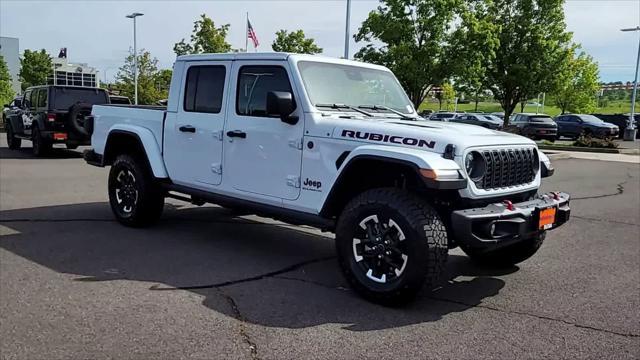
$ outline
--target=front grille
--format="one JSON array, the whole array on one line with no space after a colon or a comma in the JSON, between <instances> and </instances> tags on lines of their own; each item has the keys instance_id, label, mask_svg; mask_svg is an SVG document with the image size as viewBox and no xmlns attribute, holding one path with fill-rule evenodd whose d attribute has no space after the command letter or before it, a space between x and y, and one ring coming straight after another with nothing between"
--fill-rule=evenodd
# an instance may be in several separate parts
<instances>
[{"instance_id":1,"label":"front grille","mask_svg":"<svg viewBox=\"0 0 640 360\"><path fill-rule=\"evenodd\" d=\"M539 165L536 160L537 157L534 148L522 148L516 149L485 150L481 152L486 162L486 168L485 175L475 181L477 187L481 189L497 189L521 185L529 183L533 181Z\"/></svg>"}]
</instances>

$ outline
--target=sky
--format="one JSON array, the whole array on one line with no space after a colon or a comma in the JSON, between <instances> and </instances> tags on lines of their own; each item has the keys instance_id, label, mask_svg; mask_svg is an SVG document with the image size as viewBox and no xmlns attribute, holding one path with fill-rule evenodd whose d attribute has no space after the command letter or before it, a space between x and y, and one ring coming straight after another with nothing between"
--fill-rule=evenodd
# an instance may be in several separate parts
<instances>
[{"instance_id":1,"label":"sky","mask_svg":"<svg viewBox=\"0 0 640 360\"><path fill-rule=\"evenodd\" d=\"M101 80L112 81L133 42L133 24L124 15L139 11L145 15L138 18L137 35L138 48L149 50L158 60L161 68L170 68L175 58L172 48L174 44L184 38L188 40L195 20L204 13L213 19L216 25L231 24L228 40L234 48L245 48L245 20L247 12L260 42L259 51L270 51L275 32L281 29L291 30L302 29L324 49L324 55L339 57L344 53L344 40L346 0L252 0L208 0L190 1L168 0L153 1L49 0L36 1L26 0L0 0L0 35L19 38L21 52L25 49L46 49L55 57L61 47L67 47L69 62L87 63L101 71ZM567 29L574 33L574 40L599 63L601 81L633 81L640 32L620 32L621 28L640 26L640 0L567 0L565 6ZM367 14L378 6L378 0L353 0L350 32L355 33ZM361 46L351 39L351 56Z\"/></svg>"}]
</instances>

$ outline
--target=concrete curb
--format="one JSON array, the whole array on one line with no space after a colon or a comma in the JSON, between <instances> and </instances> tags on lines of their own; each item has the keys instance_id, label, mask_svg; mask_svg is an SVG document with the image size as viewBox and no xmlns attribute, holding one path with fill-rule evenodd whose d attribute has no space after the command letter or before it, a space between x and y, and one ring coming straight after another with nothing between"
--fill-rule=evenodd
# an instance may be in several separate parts
<instances>
[{"instance_id":1,"label":"concrete curb","mask_svg":"<svg viewBox=\"0 0 640 360\"><path fill-rule=\"evenodd\" d=\"M605 153L616 154L620 153L620 149L600 148L577 147L575 146L564 146L542 145L538 145L538 148L542 150L546 150L569 151L581 152L600 153Z\"/></svg>"},{"instance_id":2,"label":"concrete curb","mask_svg":"<svg viewBox=\"0 0 640 360\"><path fill-rule=\"evenodd\" d=\"M572 155L566 152L551 152L543 151L547 156L550 160L555 161L555 160L570 159Z\"/></svg>"}]
</instances>

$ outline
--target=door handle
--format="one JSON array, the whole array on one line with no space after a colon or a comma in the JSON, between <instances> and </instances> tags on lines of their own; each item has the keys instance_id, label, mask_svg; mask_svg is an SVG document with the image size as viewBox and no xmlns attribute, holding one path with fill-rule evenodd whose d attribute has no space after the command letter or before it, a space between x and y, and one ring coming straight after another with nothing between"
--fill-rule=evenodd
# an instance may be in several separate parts
<instances>
[{"instance_id":1,"label":"door handle","mask_svg":"<svg viewBox=\"0 0 640 360\"><path fill-rule=\"evenodd\" d=\"M240 130L232 130L234 131L229 131L226 133L228 137L231 137L244 138L242 139L246 138L246 133Z\"/></svg>"},{"instance_id":2,"label":"door handle","mask_svg":"<svg viewBox=\"0 0 640 360\"><path fill-rule=\"evenodd\" d=\"M186 132L195 133L196 131L195 127L194 127L190 125L186 125L184 126L180 126L179 129L182 132Z\"/></svg>"}]
</instances>

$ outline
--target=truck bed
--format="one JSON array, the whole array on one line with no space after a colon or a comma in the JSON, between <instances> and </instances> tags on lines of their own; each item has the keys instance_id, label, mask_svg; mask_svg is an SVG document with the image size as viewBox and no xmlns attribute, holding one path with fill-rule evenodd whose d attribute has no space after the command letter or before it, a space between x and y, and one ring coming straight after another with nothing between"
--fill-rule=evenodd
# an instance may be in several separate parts
<instances>
[{"instance_id":1,"label":"truck bed","mask_svg":"<svg viewBox=\"0 0 640 360\"><path fill-rule=\"evenodd\" d=\"M163 124L166 108L162 106L132 105L110 105L97 105L92 107L92 114L94 118L94 129L91 140L92 146L97 154L103 154L106 143L107 136L112 128L125 130L129 126L134 125L146 128L153 134L154 141L156 141L158 148L162 148L161 142L163 137Z\"/></svg>"}]
</instances>

